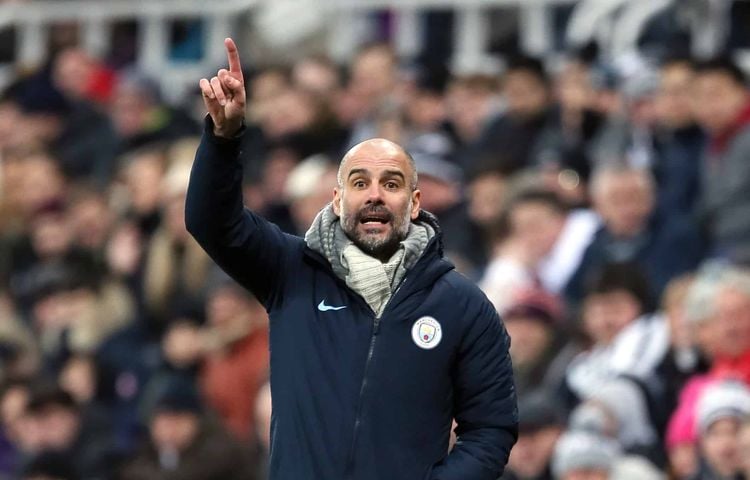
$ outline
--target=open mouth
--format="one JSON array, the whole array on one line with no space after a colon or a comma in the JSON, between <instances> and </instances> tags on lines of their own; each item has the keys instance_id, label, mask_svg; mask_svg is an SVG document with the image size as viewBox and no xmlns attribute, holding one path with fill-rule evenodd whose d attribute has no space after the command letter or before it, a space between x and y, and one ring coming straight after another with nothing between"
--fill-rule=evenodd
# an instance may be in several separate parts
<instances>
[{"instance_id":1,"label":"open mouth","mask_svg":"<svg viewBox=\"0 0 750 480\"><path fill-rule=\"evenodd\" d=\"M365 225L383 225L389 223L391 219L391 215L386 212L368 212L362 214L359 219L359 223Z\"/></svg>"}]
</instances>

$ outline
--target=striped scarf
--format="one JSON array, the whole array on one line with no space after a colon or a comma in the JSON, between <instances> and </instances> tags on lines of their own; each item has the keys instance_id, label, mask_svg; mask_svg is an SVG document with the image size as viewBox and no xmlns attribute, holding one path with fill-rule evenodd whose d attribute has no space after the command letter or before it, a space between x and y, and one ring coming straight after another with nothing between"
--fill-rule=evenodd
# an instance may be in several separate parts
<instances>
[{"instance_id":1,"label":"striped scarf","mask_svg":"<svg viewBox=\"0 0 750 480\"><path fill-rule=\"evenodd\" d=\"M378 317L383 313L384 308L410 268L414 265L424 251L431 238L435 235L435 231L429 224L421 222L412 222L406 238L401 243L399 248L388 261L383 262L363 252L347 237L338 219L329 203L317 216L305 236L305 241L310 248L324 256L330 263L335 274L364 299Z\"/></svg>"}]
</instances>

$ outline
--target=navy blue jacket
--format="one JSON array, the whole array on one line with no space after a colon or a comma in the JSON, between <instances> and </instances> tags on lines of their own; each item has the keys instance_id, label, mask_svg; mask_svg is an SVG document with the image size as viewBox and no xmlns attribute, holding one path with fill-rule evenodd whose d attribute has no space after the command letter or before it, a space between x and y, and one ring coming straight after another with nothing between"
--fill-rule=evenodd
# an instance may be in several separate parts
<instances>
[{"instance_id":1,"label":"navy blue jacket","mask_svg":"<svg viewBox=\"0 0 750 480\"><path fill-rule=\"evenodd\" d=\"M439 233L430 243L378 319L365 301L334 274L328 262L298 237L291 236L243 207L238 141L214 138L209 121L193 165L186 207L186 223L190 232L222 268L257 296L270 314L271 384L273 401L270 474L272 480L495 480L501 474L517 435L517 413L507 333L492 306L476 286L455 271L443 258ZM412 337L414 322L429 315L439 323L443 337L433 349L420 348ZM458 443L448 456L447 452L452 418L458 422Z\"/></svg>"}]
</instances>

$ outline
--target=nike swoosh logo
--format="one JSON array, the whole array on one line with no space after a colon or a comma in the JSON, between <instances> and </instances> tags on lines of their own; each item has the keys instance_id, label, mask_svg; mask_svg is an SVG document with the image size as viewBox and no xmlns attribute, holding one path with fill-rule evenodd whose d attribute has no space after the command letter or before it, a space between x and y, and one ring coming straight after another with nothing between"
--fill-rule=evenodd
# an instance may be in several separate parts
<instances>
[{"instance_id":1,"label":"nike swoosh logo","mask_svg":"<svg viewBox=\"0 0 750 480\"><path fill-rule=\"evenodd\" d=\"M318 310L323 311L321 312L330 311L335 311L347 308L346 306L337 306L339 307L333 306L325 305L325 300L323 300L317 306Z\"/></svg>"}]
</instances>

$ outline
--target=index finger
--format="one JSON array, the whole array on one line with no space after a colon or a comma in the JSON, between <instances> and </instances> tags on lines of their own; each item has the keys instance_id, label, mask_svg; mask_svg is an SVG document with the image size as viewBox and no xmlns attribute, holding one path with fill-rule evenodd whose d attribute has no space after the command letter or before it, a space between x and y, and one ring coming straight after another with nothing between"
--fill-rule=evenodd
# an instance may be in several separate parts
<instances>
[{"instance_id":1,"label":"index finger","mask_svg":"<svg viewBox=\"0 0 750 480\"><path fill-rule=\"evenodd\" d=\"M242 71L240 61L239 53L235 43L231 38L226 38L225 43L227 54L229 67L229 71L233 73L238 74L242 79Z\"/></svg>"}]
</instances>

